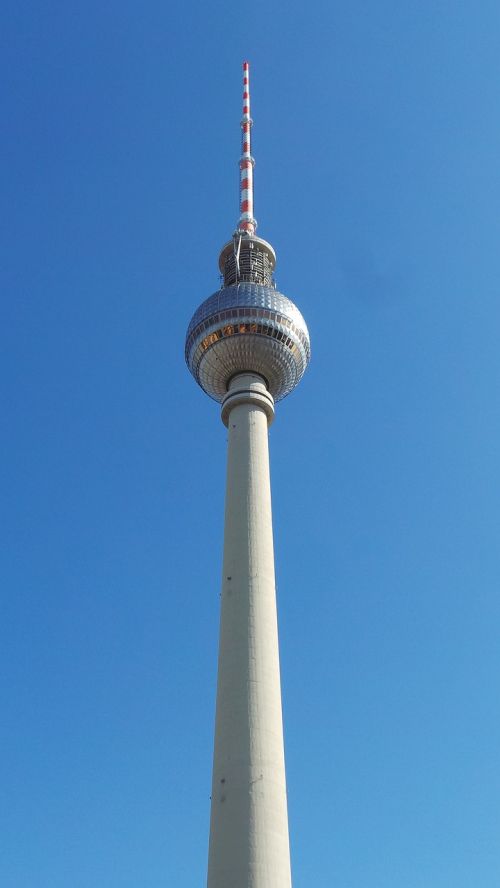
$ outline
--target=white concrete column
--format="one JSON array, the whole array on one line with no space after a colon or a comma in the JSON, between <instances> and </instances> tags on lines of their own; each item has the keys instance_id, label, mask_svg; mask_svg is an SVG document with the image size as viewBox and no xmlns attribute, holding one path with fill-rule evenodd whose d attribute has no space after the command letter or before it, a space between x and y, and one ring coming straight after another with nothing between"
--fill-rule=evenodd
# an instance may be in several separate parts
<instances>
[{"instance_id":1,"label":"white concrete column","mask_svg":"<svg viewBox=\"0 0 500 888\"><path fill-rule=\"evenodd\" d=\"M274 413L273 400L260 376L242 373L233 379L222 407L222 417L229 432L218 677L208 876L208 888L290 888L291 881L281 701L268 444L268 424Z\"/></svg>"}]
</instances>

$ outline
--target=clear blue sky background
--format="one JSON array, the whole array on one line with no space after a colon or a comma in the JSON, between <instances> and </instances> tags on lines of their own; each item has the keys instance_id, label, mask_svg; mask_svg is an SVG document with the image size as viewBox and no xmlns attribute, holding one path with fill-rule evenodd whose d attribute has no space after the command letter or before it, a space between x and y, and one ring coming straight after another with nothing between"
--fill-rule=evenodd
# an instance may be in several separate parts
<instances>
[{"instance_id":1,"label":"clear blue sky background","mask_svg":"<svg viewBox=\"0 0 500 888\"><path fill-rule=\"evenodd\" d=\"M183 364L184 331L195 307L219 286L216 256L237 222L241 61L252 62L256 208L260 234L277 247L277 285L300 306L310 326L314 359L299 389L279 406L271 447L292 858L295 888L494 888L500 885L499 547L500 9L497 0L204 3L5 1L2 16L2 349L2 562L0 884L5 888L188 888L205 883L213 728L226 437L217 406L197 388Z\"/></svg>"}]
</instances>

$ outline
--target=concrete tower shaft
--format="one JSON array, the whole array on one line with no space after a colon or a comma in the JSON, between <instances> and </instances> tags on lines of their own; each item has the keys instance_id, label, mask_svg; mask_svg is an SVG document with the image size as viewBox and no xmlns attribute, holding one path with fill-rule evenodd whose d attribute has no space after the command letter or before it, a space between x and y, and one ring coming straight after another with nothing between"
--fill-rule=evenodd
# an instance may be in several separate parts
<instances>
[{"instance_id":1,"label":"concrete tower shaft","mask_svg":"<svg viewBox=\"0 0 500 888\"><path fill-rule=\"evenodd\" d=\"M273 401L262 379L254 375L240 375L233 380L222 406L222 416L228 428L228 452L218 680L211 813L208 888L288 888L291 884L278 645L268 444L268 423L274 417Z\"/></svg>"}]
</instances>

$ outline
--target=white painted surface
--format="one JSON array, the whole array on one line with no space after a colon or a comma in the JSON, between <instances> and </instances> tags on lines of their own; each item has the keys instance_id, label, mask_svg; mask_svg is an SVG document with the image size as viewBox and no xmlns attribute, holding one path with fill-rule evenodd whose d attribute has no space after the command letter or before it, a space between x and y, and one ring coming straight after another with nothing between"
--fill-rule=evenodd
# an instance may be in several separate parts
<instances>
[{"instance_id":1,"label":"white painted surface","mask_svg":"<svg viewBox=\"0 0 500 888\"><path fill-rule=\"evenodd\" d=\"M208 878L208 888L290 888L291 884L276 607L268 444L268 416L272 419L272 400L260 376L240 375L232 381L223 414L229 432L220 636Z\"/></svg>"}]
</instances>

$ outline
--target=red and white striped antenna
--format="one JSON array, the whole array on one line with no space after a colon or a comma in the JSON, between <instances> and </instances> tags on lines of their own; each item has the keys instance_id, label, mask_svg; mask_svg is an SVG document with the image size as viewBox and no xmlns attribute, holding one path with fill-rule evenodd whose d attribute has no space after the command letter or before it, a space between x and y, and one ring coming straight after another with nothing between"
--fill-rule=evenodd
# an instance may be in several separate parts
<instances>
[{"instance_id":1,"label":"red and white striped antenna","mask_svg":"<svg viewBox=\"0 0 500 888\"><path fill-rule=\"evenodd\" d=\"M240 159L240 216L237 231L251 235L255 234L257 223L253 215L253 168L255 162L251 154L251 130L253 122L250 115L250 95L249 64L247 60L243 64L243 114L241 123L242 133L242 151Z\"/></svg>"}]
</instances>

